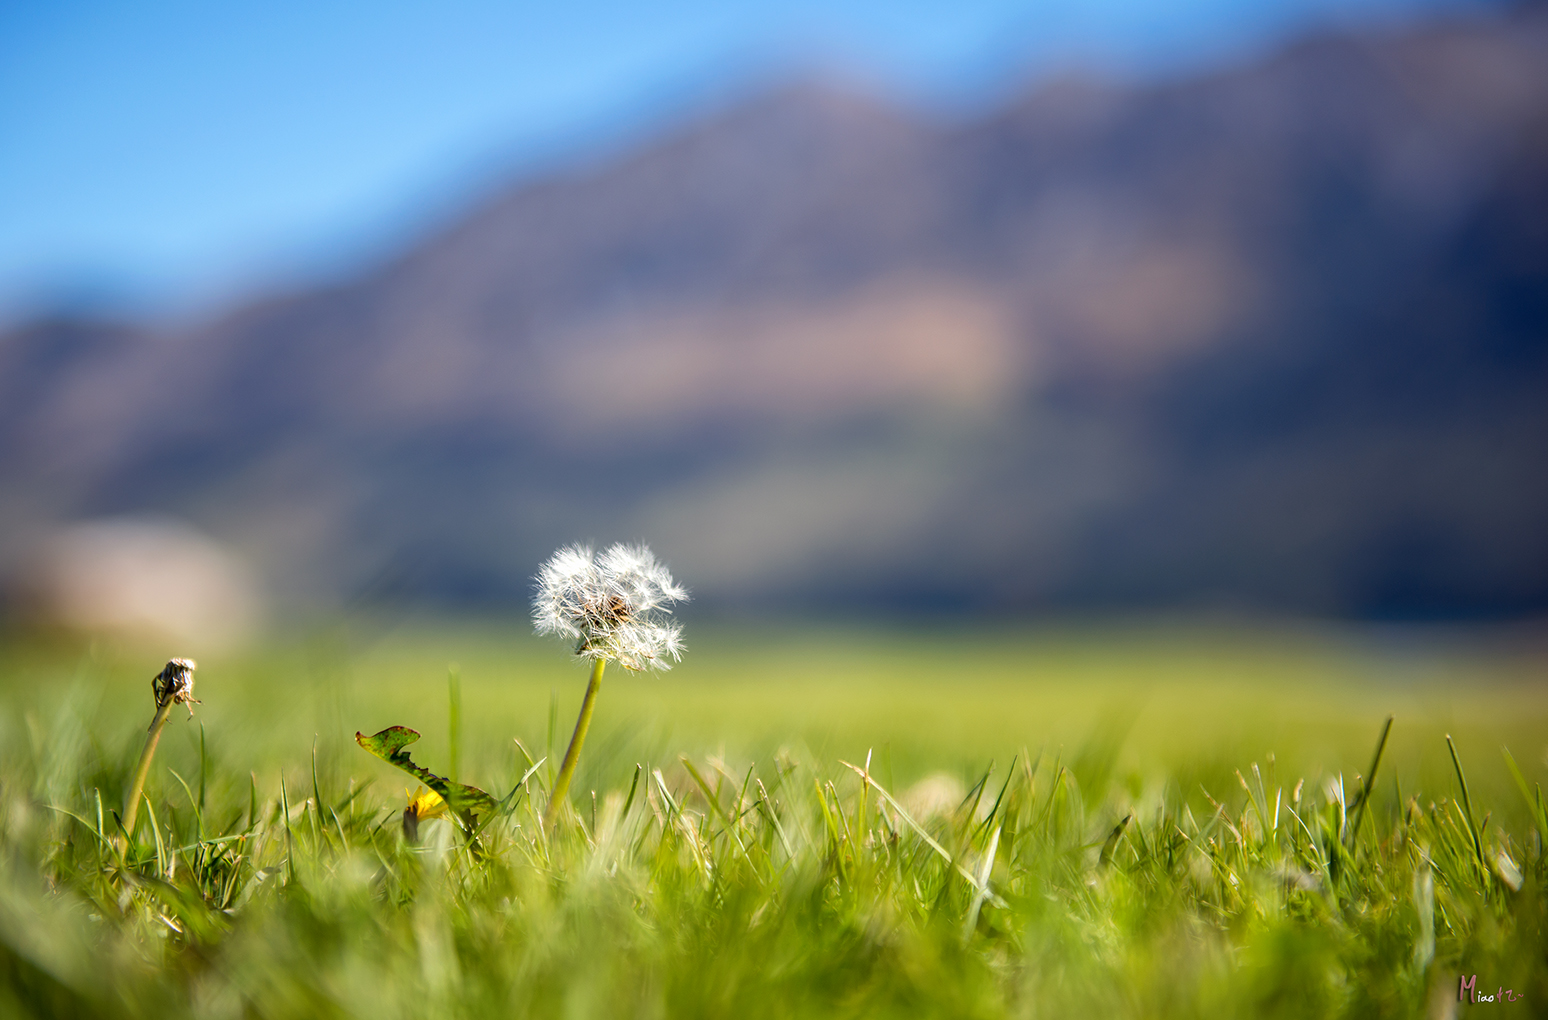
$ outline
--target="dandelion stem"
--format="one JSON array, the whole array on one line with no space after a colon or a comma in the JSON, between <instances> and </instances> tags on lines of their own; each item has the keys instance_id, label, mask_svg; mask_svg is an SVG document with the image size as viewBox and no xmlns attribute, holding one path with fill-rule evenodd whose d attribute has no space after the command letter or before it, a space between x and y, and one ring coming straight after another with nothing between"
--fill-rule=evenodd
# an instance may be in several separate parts
<instances>
[{"instance_id":1,"label":"dandelion stem","mask_svg":"<svg viewBox=\"0 0 1548 1020\"><path fill-rule=\"evenodd\" d=\"M599 657L595 662L588 687L585 694L572 738L564 757L543 816L544 832L551 831L566 796L591 719L605 666L607 660Z\"/></svg>"},{"instance_id":2,"label":"dandelion stem","mask_svg":"<svg viewBox=\"0 0 1548 1020\"><path fill-rule=\"evenodd\" d=\"M170 697L159 705L149 728L145 744L137 764L133 780L127 797L123 819L123 838L126 842L132 837L136 824L141 796L162 731L168 719L174 702Z\"/></svg>"}]
</instances>

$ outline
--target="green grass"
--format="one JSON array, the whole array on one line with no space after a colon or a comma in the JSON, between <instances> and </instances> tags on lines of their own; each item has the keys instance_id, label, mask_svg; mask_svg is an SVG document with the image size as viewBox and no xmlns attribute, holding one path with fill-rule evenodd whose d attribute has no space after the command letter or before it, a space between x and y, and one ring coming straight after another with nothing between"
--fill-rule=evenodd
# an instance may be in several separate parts
<instances>
[{"instance_id":1,"label":"green grass","mask_svg":"<svg viewBox=\"0 0 1548 1020\"><path fill-rule=\"evenodd\" d=\"M1138 626L1041 630L697 631L685 664L664 677L609 672L565 821L545 839L536 825L585 684L585 670L515 627L354 625L242 657L200 659L197 719L176 713L162 741L135 843L120 856L113 822L153 709L148 682L167 656L9 640L0 666L0 1016L1097 1017L1422 1016L1455 1001L1459 974L1526 999L1461 1007L1526 1016L1548 1011L1548 912L1539 785L1548 777L1548 658L1523 643L1396 632ZM451 771L447 665L460 675L459 778L508 801L471 849L448 821L425 822L416 845L402 836L405 776L354 745L353 733L406 724L425 734L409 753L436 772ZM1359 795L1386 715L1397 716L1367 803Z\"/></svg>"}]
</instances>

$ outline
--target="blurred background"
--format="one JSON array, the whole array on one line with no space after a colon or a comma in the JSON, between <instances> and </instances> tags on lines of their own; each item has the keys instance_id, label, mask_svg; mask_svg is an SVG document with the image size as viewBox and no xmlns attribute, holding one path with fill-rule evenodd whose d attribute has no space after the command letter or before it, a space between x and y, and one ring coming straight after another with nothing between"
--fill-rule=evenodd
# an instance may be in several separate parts
<instances>
[{"instance_id":1,"label":"blurred background","mask_svg":"<svg viewBox=\"0 0 1548 1020\"><path fill-rule=\"evenodd\" d=\"M403 4L0 3L0 566L9 618L89 630L156 631L210 646L347 607L521 612L535 567L560 543L646 540L695 592L695 616L1015 618L1161 612L1359 620L1534 620L1548 606L1548 5L1426 0L1171 0L619 4Z\"/></svg>"}]
</instances>

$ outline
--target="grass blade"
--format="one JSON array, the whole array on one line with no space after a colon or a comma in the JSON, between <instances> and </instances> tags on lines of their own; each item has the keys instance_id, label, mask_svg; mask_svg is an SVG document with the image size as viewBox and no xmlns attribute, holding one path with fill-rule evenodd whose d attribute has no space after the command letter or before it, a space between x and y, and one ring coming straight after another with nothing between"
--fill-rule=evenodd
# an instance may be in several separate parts
<instances>
[{"instance_id":1,"label":"grass blade","mask_svg":"<svg viewBox=\"0 0 1548 1020\"><path fill-rule=\"evenodd\" d=\"M451 662L448 666L448 727L449 749L449 778L453 781L460 781L461 709L461 688L460 665Z\"/></svg>"},{"instance_id":2,"label":"grass blade","mask_svg":"<svg viewBox=\"0 0 1548 1020\"><path fill-rule=\"evenodd\" d=\"M294 845L290 819L290 810L288 800L288 792L282 771L280 776L281 812L286 834L286 859L288 882L293 884L295 880Z\"/></svg>"},{"instance_id":3,"label":"grass blade","mask_svg":"<svg viewBox=\"0 0 1548 1020\"><path fill-rule=\"evenodd\" d=\"M988 893L988 880L992 872L1003 828L997 826L992 835L980 866L975 892L964 926L963 938L965 942L977 927L977 922L982 906Z\"/></svg>"},{"instance_id":4,"label":"grass blade","mask_svg":"<svg viewBox=\"0 0 1548 1020\"><path fill-rule=\"evenodd\" d=\"M1548 815L1545 811L1540 789L1535 797L1529 788L1526 780L1507 747L1501 748L1508 770L1524 799L1541 838L1548 839Z\"/></svg>"},{"instance_id":5,"label":"grass blade","mask_svg":"<svg viewBox=\"0 0 1548 1020\"><path fill-rule=\"evenodd\" d=\"M1348 834L1346 846L1351 849L1355 846L1373 788L1376 775L1395 717L1390 714L1386 719L1377 743L1371 764L1358 795L1355 818Z\"/></svg>"},{"instance_id":6,"label":"grass blade","mask_svg":"<svg viewBox=\"0 0 1548 1020\"><path fill-rule=\"evenodd\" d=\"M715 794L710 788L706 781L687 755L680 755L679 759L700 790L713 813L729 829L731 822Z\"/></svg>"},{"instance_id":7,"label":"grass blade","mask_svg":"<svg viewBox=\"0 0 1548 1020\"><path fill-rule=\"evenodd\" d=\"M1487 880L1489 870L1481 844L1481 840L1475 819L1468 784L1451 736L1447 733L1446 741L1461 789L1467 827L1480 869L1485 880Z\"/></svg>"},{"instance_id":8,"label":"grass blade","mask_svg":"<svg viewBox=\"0 0 1548 1020\"><path fill-rule=\"evenodd\" d=\"M859 774L910 828L933 850L950 864L976 889L980 889L980 884L975 876L960 864L943 846L933 839L923 827L884 789L862 769L850 763L840 760L842 764ZM1005 902L984 885L982 890L991 903L1003 907ZM826 815L826 804L823 811Z\"/></svg>"}]
</instances>

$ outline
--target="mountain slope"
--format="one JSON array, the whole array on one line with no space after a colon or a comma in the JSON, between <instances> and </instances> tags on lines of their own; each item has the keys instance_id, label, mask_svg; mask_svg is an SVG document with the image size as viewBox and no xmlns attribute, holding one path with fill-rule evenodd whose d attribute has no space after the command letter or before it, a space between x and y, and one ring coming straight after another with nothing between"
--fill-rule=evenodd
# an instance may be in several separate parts
<instances>
[{"instance_id":1,"label":"mountain slope","mask_svg":"<svg viewBox=\"0 0 1548 1020\"><path fill-rule=\"evenodd\" d=\"M262 300L195 328L163 333L110 324L43 322L0 339L0 455L7 556L14 560L51 520L154 510L190 517L248 552L281 590L297 595L521 599L531 567L557 543L583 538L648 537L708 601L993 606L1231 603L1331 613L1505 613L1548 606L1548 354L1548 21L1522 13L1378 36L1311 38L1261 62L1199 78L1124 89L1091 82L1058 82L971 124L941 124L818 84L781 91L605 164L517 186L390 262L338 287Z\"/></svg>"}]
</instances>

